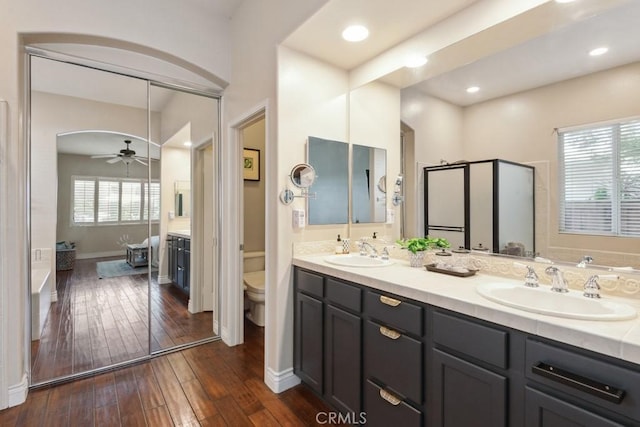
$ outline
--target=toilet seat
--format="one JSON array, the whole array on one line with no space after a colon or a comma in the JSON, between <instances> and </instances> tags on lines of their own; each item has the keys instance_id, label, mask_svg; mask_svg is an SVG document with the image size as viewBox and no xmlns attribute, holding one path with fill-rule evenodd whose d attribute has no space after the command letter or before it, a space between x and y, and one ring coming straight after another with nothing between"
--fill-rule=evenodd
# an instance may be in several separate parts
<instances>
[{"instance_id":1,"label":"toilet seat","mask_svg":"<svg viewBox=\"0 0 640 427\"><path fill-rule=\"evenodd\" d=\"M243 280L246 287L247 291L258 294L264 294L265 282L265 271L257 271L253 272L247 272L243 274Z\"/></svg>"}]
</instances>

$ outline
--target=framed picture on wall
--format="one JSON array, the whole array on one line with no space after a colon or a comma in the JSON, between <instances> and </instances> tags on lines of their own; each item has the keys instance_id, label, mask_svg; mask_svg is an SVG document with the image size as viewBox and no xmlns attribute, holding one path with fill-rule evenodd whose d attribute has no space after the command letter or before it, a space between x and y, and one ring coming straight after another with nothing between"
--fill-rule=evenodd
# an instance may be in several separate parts
<instances>
[{"instance_id":1,"label":"framed picture on wall","mask_svg":"<svg viewBox=\"0 0 640 427\"><path fill-rule=\"evenodd\" d=\"M260 150L254 149L243 149L243 174L244 180L251 181L260 181Z\"/></svg>"}]
</instances>

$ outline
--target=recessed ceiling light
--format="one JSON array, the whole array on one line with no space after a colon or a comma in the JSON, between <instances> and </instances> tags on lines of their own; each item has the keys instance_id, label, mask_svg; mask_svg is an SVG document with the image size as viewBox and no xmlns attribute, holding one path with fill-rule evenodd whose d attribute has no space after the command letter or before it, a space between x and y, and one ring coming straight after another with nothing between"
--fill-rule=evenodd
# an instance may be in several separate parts
<instances>
[{"instance_id":1,"label":"recessed ceiling light","mask_svg":"<svg viewBox=\"0 0 640 427\"><path fill-rule=\"evenodd\" d=\"M416 68L425 65L428 61L427 57L416 55L415 56L409 57L405 62L405 66L409 68Z\"/></svg>"},{"instance_id":2,"label":"recessed ceiling light","mask_svg":"<svg viewBox=\"0 0 640 427\"><path fill-rule=\"evenodd\" d=\"M182 144L186 147L190 147L192 146L192 142L191 141L187 141Z\"/></svg>"},{"instance_id":3,"label":"recessed ceiling light","mask_svg":"<svg viewBox=\"0 0 640 427\"><path fill-rule=\"evenodd\" d=\"M477 86L472 86L470 87L469 87L465 90L469 93L475 93L479 91L481 89Z\"/></svg>"},{"instance_id":4,"label":"recessed ceiling light","mask_svg":"<svg viewBox=\"0 0 640 427\"><path fill-rule=\"evenodd\" d=\"M599 56L604 54L609 51L607 47L600 47L592 50L589 53L590 56Z\"/></svg>"},{"instance_id":5,"label":"recessed ceiling light","mask_svg":"<svg viewBox=\"0 0 640 427\"><path fill-rule=\"evenodd\" d=\"M358 42L363 40L367 38L369 34L369 32L367 28L361 25L353 25L346 28L342 33L342 37L346 40L352 42Z\"/></svg>"}]
</instances>

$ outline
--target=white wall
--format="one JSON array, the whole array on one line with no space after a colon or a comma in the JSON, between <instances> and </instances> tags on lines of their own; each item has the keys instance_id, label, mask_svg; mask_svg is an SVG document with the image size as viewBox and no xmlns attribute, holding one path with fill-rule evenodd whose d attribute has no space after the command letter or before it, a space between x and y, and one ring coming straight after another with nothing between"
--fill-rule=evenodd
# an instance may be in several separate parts
<instances>
[{"instance_id":1,"label":"white wall","mask_svg":"<svg viewBox=\"0 0 640 427\"><path fill-rule=\"evenodd\" d=\"M178 4L169 0L161 0L150 2L131 2L120 0L106 2L25 0L20 2L0 0L0 52L3 58L3 65L0 69L0 99L7 101L9 106L8 144L0 146L0 239L0 251L3 255L0 264L0 408L19 402L26 387L26 300L26 267L27 263L25 191L26 187L25 163L26 143L23 138L21 117L26 118L23 109L23 59L20 42L20 33L61 33L96 36L111 39L110 44L122 46L122 41L130 42L147 48L151 52L172 56L195 65L226 80L231 77L229 19L212 15L204 9L206 3L195 0ZM46 36L33 35L32 39L46 39ZM189 25L175 25L176 19ZM273 48L270 56L276 57Z\"/></svg>"}]
</instances>

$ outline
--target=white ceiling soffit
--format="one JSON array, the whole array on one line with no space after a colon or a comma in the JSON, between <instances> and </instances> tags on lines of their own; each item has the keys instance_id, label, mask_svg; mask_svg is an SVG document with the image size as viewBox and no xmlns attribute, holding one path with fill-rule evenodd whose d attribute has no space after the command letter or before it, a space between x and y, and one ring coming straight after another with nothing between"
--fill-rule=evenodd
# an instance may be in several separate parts
<instances>
[{"instance_id":1,"label":"white ceiling soffit","mask_svg":"<svg viewBox=\"0 0 640 427\"><path fill-rule=\"evenodd\" d=\"M96 68L115 71L123 74L195 89L216 94L221 92L228 83L210 74L209 78L183 67L155 57L131 50L94 44L88 44L65 42L51 42L49 43L30 43L28 49L36 53L42 51L44 56L54 57L58 55L70 58L72 63L74 59L81 63L86 63Z\"/></svg>"},{"instance_id":2,"label":"white ceiling soffit","mask_svg":"<svg viewBox=\"0 0 640 427\"><path fill-rule=\"evenodd\" d=\"M131 140L130 149L134 150L137 156L143 157L147 157L147 143L145 139L139 136L99 130L89 130L65 133L57 135L57 149L58 153L82 155L86 156L116 154L122 149L126 147L124 140ZM160 159L160 148L157 144L151 143L151 158Z\"/></svg>"},{"instance_id":3,"label":"white ceiling soffit","mask_svg":"<svg viewBox=\"0 0 640 427\"><path fill-rule=\"evenodd\" d=\"M304 53L345 70L350 70L389 49L419 32L441 21L479 0L331 0L295 31L283 42L284 46ZM353 43L342 40L341 33L346 27L353 24L365 25L369 30L369 38L361 42Z\"/></svg>"},{"instance_id":4,"label":"white ceiling soffit","mask_svg":"<svg viewBox=\"0 0 640 427\"><path fill-rule=\"evenodd\" d=\"M635 62L640 61L640 49L637 44L640 39L640 1L631 1L616 7L593 15L581 16L581 20L570 23L546 34L505 50L444 73L435 76L415 85L411 88L461 106L465 106L510 94L519 92ZM609 47L607 54L597 57L588 56L588 52L592 49L601 46ZM470 95L464 90L470 86L479 86L482 90Z\"/></svg>"}]
</instances>

